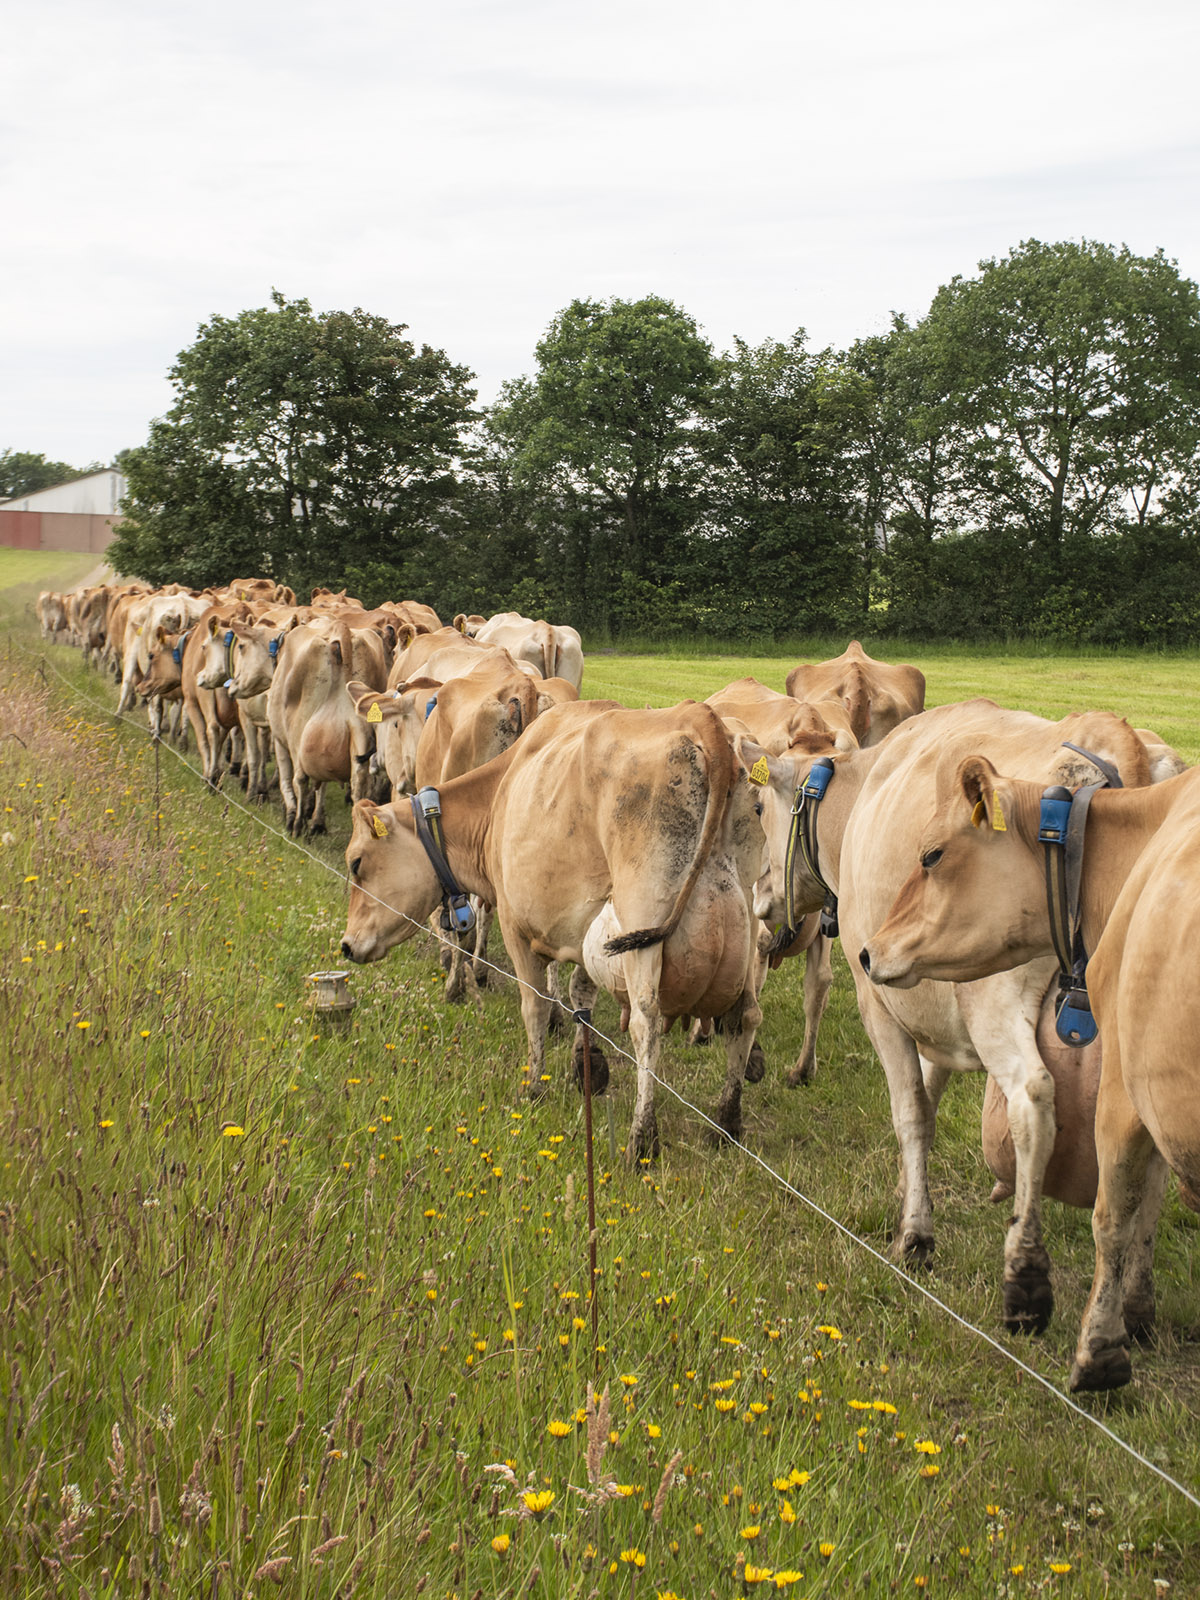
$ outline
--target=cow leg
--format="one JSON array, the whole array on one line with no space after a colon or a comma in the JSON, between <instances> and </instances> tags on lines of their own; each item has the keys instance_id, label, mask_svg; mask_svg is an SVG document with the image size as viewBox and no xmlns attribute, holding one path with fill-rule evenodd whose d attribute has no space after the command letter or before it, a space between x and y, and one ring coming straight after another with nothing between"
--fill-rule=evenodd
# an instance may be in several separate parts
<instances>
[{"instance_id":1,"label":"cow leg","mask_svg":"<svg viewBox=\"0 0 1200 1600\"><path fill-rule=\"evenodd\" d=\"M310 836L327 833L327 827L325 813L325 783L307 779L306 782L312 783L313 793L312 812L308 824L307 831Z\"/></svg>"},{"instance_id":2,"label":"cow leg","mask_svg":"<svg viewBox=\"0 0 1200 1600\"><path fill-rule=\"evenodd\" d=\"M627 1163L632 1166L643 1160L657 1159L660 1147L654 1100L654 1083L657 1072L663 1029L659 1001L662 966L662 945L656 944L647 948L624 953L621 959L630 1009L629 1030L637 1061L637 1086L634 1112L626 1153Z\"/></svg>"},{"instance_id":3,"label":"cow leg","mask_svg":"<svg viewBox=\"0 0 1200 1600\"><path fill-rule=\"evenodd\" d=\"M1096 1119L1099 1186L1093 1217L1093 1234L1096 1250L1095 1276L1083 1318L1070 1381L1071 1391L1113 1389L1128 1383L1132 1374L1129 1351L1130 1333L1124 1318L1124 1295L1127 1270L1131 1257L1138 1259L1137 1221L1147 1188L1162 1187L1166 1174L1151 1174L1152 1163L1162 1167L1151 1137L1128 1098L1121 1079L1117 1040L1106 1037Z\"/></svg>"},{"instance_id":4,"label":"cow leg","mask_svg":"<svg viewBox=\"0 0 1200 1600\"><path fill-rule=\"evenodd\" d=\"M599 987L581 963L574 968L569 985L570 1004L574 1011L585 1010L591 1011L595 1003ZM589 1043L591 1088L594 1095L605 1094L609 1081L609 1065L593 1032ZM576 1025L572 1062L576 1084L582 1092L584 1085L584 1026Z\"/></svg>"},{"instance_id":5,"label":"cow leg","mask_svg":"<svg viewBox=\"0 0 1200 1600\"><path fill-rule=\"evenodd\" d=\"M528 1057L524 1087L527 1094L535 1098L545 1093L546 1033L552 1004L542 996L546 988L547 959L536 954L514 930L504 929L502 919L502 931L519 981L522 1018L527 1035Z\"/></svg>"},{"instance_id":6,"label":"cow leg","mask_svg":"<svg viewBox=\"0 0 1200 1600\"><path fill-rule=\"evenodd\" d=\"M804 997L805 1029L800 1055L786 1079L787 1087L792 1088L812 1083L816 1072L816 1044L819 1027L827 1006L832 983L832 939L819 934L805 953Z\"/></svg>"},{"instance_id":7,"label":"cow leg","mask_svg":"<svg viewBox=\"0 0 1200 1600\"><path fill-rule=\"evenodd\" d=\"M731 1139L740 1139L742 1130L741 1101L743 1080L758 1081L761 1076L753 1077L748 1062L756 1043L755 1035L763 1016L751 981L735 1006L721 1018L721 1031L725 1041L727 1064L726 1079L714 1119Z\"/></svg>"},{"instance_id":8,"label":"cow leg","mask_svg":"<svg viewBox=\"0 0 1200 1600\"><path fill-rule=\"evenodd\" d=\"M462 938L452 934L448 936L442 950L443 960L448 956L449 960L445 997L448 1003L463 1003L467 998L466 968L468 947ZM440 929L440 914L434 915Z\"/></svg>"},{"instance_id":9,"label":"cow leg","mask_svg":"<svg viewBox=\"0 0 1200 1600\"><path fill-rule=\"evenodd\" d=\"M553 961L548 964L546 976L546 992L553 1003L549 1015L549 1030L552 1035L557 1035L566 1031L568 1024L567 1008L562 993L561 968L560 963Z\"/></svg>"},{"instance_id":10,"label":"cow leg","mask_svg":"<svg viewBox=\"0 0 1200 1600\"><path fill-rule=\"evenodd\" d=\"M294 780L294 770L289 750L285 742L277 738L274 741L275 759L285 817L285 828L291 833L296 834L299 806Z\"/></svg>"},{"instance_id":11,"label":"cow leg","mask_svg":"<svg viewBox=\"0 0 1200 1600\"><path fill-rule=\"evenodd\" d=\"M472 897L476 913L476 925L472 967L476 984L480 987L486 987L490 979L492 970L488 962L488 948L494 915L494 908L478 897Z\"/></svg>"},{"instance_id":12,"label":"cow leg","mask_svg":"<svg viewBox=\"0 0 1200 1600\"><path fill-rule=\"evenodd\" d=\"M864 1023L887 1077L893 1125L900 1150L902 1212L891 1252L896 1259L927 1266L934 1252L932 1205L928 1184L928 1157L935 1131L936 1110L926 1090L917 1049L911 1037L870 992L859 985L859 1001Z\"/></svg>"},{"instance_id":13,"label":"cow leg","mask_svg":"<svg viewBox=\"0 0 1200 1600\"><path fill-rule=\"evenodd\" d=\"M1036 1028L1044 991L1041 979L1032 980L1020 974L1000 974L977 985L961 985L957 996L975 1052L1006 1098L1015 1158L1015 1172L1011 1222L1006 1236L1003 1297L1005 1326L1012 1331L1041 1333L1054 1312L1049 1259L1042 1237L1042 1196L1044 1177L1055 1141L1054 1084L1036 1045Z\"/></svg>"},{"instance_id":14,"label":"cow leg","mask_svg":"<svg viewBox=\"0 0 1200 1600\"><path fill-rule=\"evenodd\" d=\"M1131 1340L1143 1342L1151 1335L1156 1319L1156 1301L1153 1273L1154 1247L1158 1223L1165 1195L1169 1168L1156 1148L1147 1165L1143 1194L1134 1219L1133 1236L1126 1254L1122 1277L1122 1308L1125 1325Z\"/></svg>"}]
</instances>

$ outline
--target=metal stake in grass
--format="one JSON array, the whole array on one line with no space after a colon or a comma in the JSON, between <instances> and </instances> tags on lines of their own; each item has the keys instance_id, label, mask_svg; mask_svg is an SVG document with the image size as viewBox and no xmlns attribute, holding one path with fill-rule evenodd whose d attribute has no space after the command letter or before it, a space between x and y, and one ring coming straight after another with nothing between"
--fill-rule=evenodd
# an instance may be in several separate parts
<instances>
[{"instance_id":1,"label":"metal stake in grass","mask_svg":"<svg viewBox=\"0 0 1200 1600\"><path fill-rule=\"evenodd\" d=\"M585 1117L585 1151L589 1239L590 1296L594 1370L599 1373L598 1309L597 1284L597 1236L595 1206L592 1106L592 1089L589 1014L585 1009L575 1012L575 1020L582 1028L583 1054L583 1086Z\"/></svg>"},{"instance_id":2,"label":"metal stake in grass","mask_svg":"<svg viewBox=\"0 0 1200 1600\"><path fill-rule=\"evenodd\" d=\"M161 845L160 776L160 737L156 730L152 735L155 761L155 786L154 809L156 840L156 845Z\"/></svg>"}]
</instances>

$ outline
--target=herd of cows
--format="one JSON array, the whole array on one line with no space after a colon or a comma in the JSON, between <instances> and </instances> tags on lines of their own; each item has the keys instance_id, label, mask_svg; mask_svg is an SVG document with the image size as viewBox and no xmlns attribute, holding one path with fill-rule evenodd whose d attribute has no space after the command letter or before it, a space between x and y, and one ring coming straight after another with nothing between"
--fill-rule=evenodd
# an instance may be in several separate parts
<instances>
[{"instance_id":1,"label":"herd of cows","mask_svg":"<svg viewBox=\"0 0 1200 1600\"><path fill-rule=\"evenodd\" d=\"M652 1157L659 1147L653 1095L663 1034L680 1018L723 1039L727 1076L714 1119L731 1137L740 1134L742 1083L762 1078L760 999L769 968L804 955L805 1041L788 1083L808 1082L831 978L830 941L841 933L864 1022L886 1073L902 1166L896 1256L920 1264L934 1250L928 1162L940 1097L953 1071L987 1069L983 1149L1012 1212L1004 1255L1004 1320L1011 1329L1043 1330L1054 1307L1041 1218L1043 1194L1093 1208L1097 1266L1071 1374L1072 1389L1110 1389L1130 1380L1130 1343L1154 1322L1153 1245L1169 1168L1186 1203L1200 1210L1200 1105L1192 1035L1200 1016L1188 960L1200 929L1200 777L1154 734L1107 712L1079 712L1056 723L982 699L925 710L922 673L871 659L855 641L834 661L796 667L783 694L745 677L699 703L646 711L579 697L584 660L577 632L508 613L442 622L428 607L406 601L367 611L355 599L318 590L307 605L265 578L198 593L123 583L38 599L43 634L70 639L121 682L120 709L145 699L155 735L194 736L210 785L237 774L258 801L277 787L292 833L324 828L323 786L342 783L355 803L346 859L352 884L342 953L372 963L439 916L455 952L446 994L455 999L482 958L493 913L520 982L531 1082L541 1079L559 962L570 963L576 1066L598 988L617 997L639 1067L628 1159ZM592 1043L593 1085L603 1088L608 1066Z\"/></svg>"}]
</instances>

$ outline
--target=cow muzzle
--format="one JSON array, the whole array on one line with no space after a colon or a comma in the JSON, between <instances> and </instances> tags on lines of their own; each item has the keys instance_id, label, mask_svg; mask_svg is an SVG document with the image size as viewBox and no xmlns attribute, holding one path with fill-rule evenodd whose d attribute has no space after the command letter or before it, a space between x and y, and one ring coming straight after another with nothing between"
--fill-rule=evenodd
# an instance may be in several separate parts
<instances>
[{"instance_id":1,"label":"cow muzzle","mask_svg":"<svg viewBox=\"0 0 1200 1600\"><path fill-rule=\"evenodd\" d=\"M859 962L864 973L874 984L902 989L915 988L921 979L911 971L912 963L904 958L889 954L886 950L868 943L859 953Z\"/></svg>"}]
</instances>

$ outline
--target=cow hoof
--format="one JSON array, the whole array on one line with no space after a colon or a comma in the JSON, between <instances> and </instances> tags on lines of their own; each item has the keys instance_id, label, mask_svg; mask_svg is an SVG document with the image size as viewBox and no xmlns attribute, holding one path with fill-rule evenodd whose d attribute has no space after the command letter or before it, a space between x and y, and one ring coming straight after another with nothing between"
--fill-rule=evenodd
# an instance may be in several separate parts
<instances>
[{"instance_id":1,"label":"cow hoof","mask_svg":"<svg viewBox=\"0 0 1200 1600\"><path fill-rule=\"evenodd\" d=\"M327 827L324 820L310 822L307 830L310 837L315 837L319 835L325 835L327 832Z\"/></svg>"},{"instance_id":2,"label":"cow hoof","mask_svg":"<svg viewBox=\"0 0 1200 1600\"><path fill-rule=\"evenodd\" d=\"M590 1047L591 1079L591 1088L593 1096L604 1094L608 1086L610 1074L607 1060L594 1039ZM584 1086L584 1055L582 1041L577 1041L574 1050L572 1063L576 1084L582 1093Z\"/></svg>"},{"instance_id":3,"label":"cow hoof","mask_svg":"<svg viewBox=\"0 0 1200 1600\"><path fill-rule=\"evenodd\" d=\"M1086 1362L1081 1362L1077 1357L1073 1364L1069 1382L1071 1393L1113 1390L1128 1384L1132 1376L1132 1368L1128 1348L1122 1344L1093 1351Z\"/></svg>"},{"instance_id":4,"label":"cow hoof","mask_svg":"<svg viewBox=\"0 0 1200 1600\"><path fill-rule=\"evenodd\" d=\"M893 1249L894 1258L905 1265L926 1268L931 1266L936 1244L932 1235L923 1235L910 1231L894 1242Z\"/></svg>"},{"instance_id":5,"label":"cow hoof","mask_svg":"<svg viewBox=\"0 0 1200 1600\"><path fill-rule=\"evenodd\" d=\"M815 1059L807 1061L798 1061L794 1067L786 1076L785 1081L786 1087L793 1089L802 1086L807 1086L815 1080L816 1066Z\"/></svg>"},{"instance_id":6,"label":"cow hoof","mask_svg":"<svg viewBox=\"0 0 1200 1600\"><path fill-rule=\"evenodd\" d=\"M558 1036L565 1032L570 1020L569 1013L565 1011L561 1005L556 1004L551 1007L548 1023L548 1033L553 1036Z\"/></svg>"},{"instance_id":7,"label":"cow hoof","mask_svg":"<svg viewBox=\"0 0 1200 1600\"><path fill-rule=\"evenodd\" d=\"M475 965L472 970L476 985L480 989L489 987L490 970L488 967Z\"/></svg>"},{"instance_id":8,"label":"cow hoof","mask_svg":"<svg viewBox=\"0 0 1200 1600\"><path fill-rule=\"evenodd\" d=\"M1048 1274L1038 1266L1026 1265L1004 1283L1004 1325L1010 1332L1040 1334L1049 1326L1053 1310L1053 1293Z\"/></svg>"},{"instance_id":9,"label":"cow hoof","mask_svg":"<svg viewBox=\"0 0 1200 1600\"><path fill-rule=\"evenodd\" d=\"M659 1137L656 1118L652 1115L640 1128L632 1130L626 1156L627 1165L633 1167L644 1161L656 1161L660 1153Z\"/></svg>"},{"instance_id":10,"label":"cow hoof","mask_svg":"<svg viewBox=\"0 0 1200 1600\"><path fill-rule=\"evenodd\" d=\"M444 995L445 1002L452 1004L460 1004L465 1003L468 997L466 984L461 980L457 983L447 985Z\"/></svg>"},{"instance_id":11,"label":"cow hoof","mask_svg":"<svg viewBox=\"0 0 1200 1600\"><path fill-rule=\"evenodd\" d=\"M756 1039L751 1047L747 1060L744 1073L745 1081L754 1084L761 1082L764 1076L766 1068L765 1057L761 1046Z\"/></svg>"}]
</instances>

